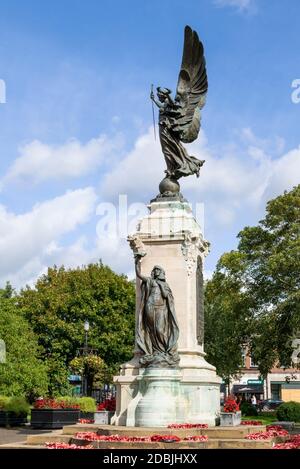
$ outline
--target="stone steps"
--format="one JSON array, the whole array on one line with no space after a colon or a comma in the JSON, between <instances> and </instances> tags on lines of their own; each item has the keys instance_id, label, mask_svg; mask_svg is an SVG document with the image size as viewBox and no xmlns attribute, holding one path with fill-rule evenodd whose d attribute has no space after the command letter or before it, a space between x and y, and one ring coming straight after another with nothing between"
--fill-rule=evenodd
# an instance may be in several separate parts
<instances>
[{"instance_id":1,"label":"stone steps","mask_svg":"<svg viewBox=\"0 0 300 469\"><path fill-rule=\"evenodd\" d=\"M93 424L78 424L66 426L61 430L57 430L47 433L28 435L26 441L22 442L0 445L0 448L44 448L45 442L58 442L73 443L81 445L91 444L98 449L268 449L272 448L273 444L277 439L259 441L245 439L245 435L261 431L265 431L265 426L212 427L204 429L184 429L150 428L115 426L105 425L101 426ZM107 435L146 436L156 434L170 435L172 434L182 438L195 435L207 435L209 439L207 442L203 442L183 441L175 443L153 442L125 442L89 441L75 438L74 435L79 432L97 432L102 435Z\"/></svg>"},{"instance_id":2,"label":"stone steps","mask_svg":"<svg viewBox=\"0 0 300 469\"><path fill-rule=\"evenodd\" d=\"M101 426L93 424L77 424L75 425L65 426L63 429L63 434L70 435L80 432L97 432L102 435L116 435L114 434L130 436L147 436L155 434L170 435L175 435L182 438L195 435L207 435L210 440L210 438L225 439L229 438L232 439L242 439L248 434L266 430L266 426L262 425L258 426L250 426L224 427L212 427L201 429L171 429L159 427L149 427L145 428L141 427L129 427L119 426L103 425Z\"/></svg>"},{"instance_id":3,"label":"stone steps","mask_svg":"<svg viewBox=\"0 0 300 469\"><path fill-rule=\"evenodd\" d=\"M72 438L71 442L80 445L91 444L98 449L172 449L270 449L273 445L273 440L268 440L260 441L241 439L212 439L205 442L191 442L183 441L175 443L151 442L106 442L100 441L88 442L83 440Z\"/></svg>"}]
</instances>

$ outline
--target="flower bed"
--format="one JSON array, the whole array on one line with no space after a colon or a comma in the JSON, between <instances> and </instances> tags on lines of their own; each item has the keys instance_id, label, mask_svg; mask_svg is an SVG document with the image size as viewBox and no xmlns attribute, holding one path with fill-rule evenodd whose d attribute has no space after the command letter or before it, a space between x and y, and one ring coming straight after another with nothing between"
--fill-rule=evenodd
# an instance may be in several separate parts
<instances>
[{"instance_id":1,"label":"flower bed","mask_svg":"<svg viewBox=\"0 0 300 469\"><path fill-rule=\"evenodd\" d=\"M37 399L34 403L34 409L70 409L75 410L73 409L79 410L80 409L80 405L76 403L71 403L67 401L60 400L56 400L52 398L43 398L41 399Z\"/></svg>"},{"instance_id":2,"label":"flower bed","mask_svg":"<svg viewBox=\"0 0 300 469\"><path fill-rule=\"evenodd\" d=\"M110 398L106 399L101 403L97 406L97 411L110 411L114 412L116 409L116 399L114 398Z\"/></svg>"},{"instance_id":3,"label":"flower bed","mask_svg":"<svg viewBox=\"0 0 300 469\"><path fill-rule=\"evenodd\" d=\"M224 407L224 412L229 413L235 413L239 411L240 410L239 405L235 400L234 396L228 396L228 397L225 402Z\"/></svg>"},{"instance_id":4,"label":"flower bed","mask_svg":"<svg viewBox=\"0 0 300 469\"><path fill-rule=\"evenodd\" d=\"M31 411L31 425L33 428L52 429L59 429L66 425L76 424L79 418L80 412L80 408L79 404L65 401L61 400L57 400L50 398L44 399L39 399L34 402L34 407Z\"/></svg>"}]
</instances>

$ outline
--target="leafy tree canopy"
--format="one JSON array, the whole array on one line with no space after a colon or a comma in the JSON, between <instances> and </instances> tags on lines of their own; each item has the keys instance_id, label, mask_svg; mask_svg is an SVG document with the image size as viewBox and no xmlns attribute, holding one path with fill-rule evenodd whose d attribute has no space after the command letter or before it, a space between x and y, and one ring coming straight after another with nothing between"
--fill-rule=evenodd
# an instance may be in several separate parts
<instances>
[{"instance_id":1,"label":"leafy tree canopy","mask_svg":"<svg viewBox=\"0 0 300 469\"><path fill-rule=\"evenodd\" d=\"M4 363L0 363L0 394L11 396L25 396L31 400L38 396L47 392L48 384L47 370L46 366L40 358L39 360L40 352L36 337L18 307L17 298L13 293L11 286L7 284L6 288L0 290L0 339L4 341L6 350L6 358Z\"/></svg>"},{"instance_id":2,"label":"leafy tree canopy","mask_svg":"<svg viewBox=\"0 0 300 469\"><path fill-rule=\"evenodd\" d=\"M88 335L88 346L96 350L98 354L105 362L107 366L117 370L118 365L131 358L133 349L135 321L134 317L135 301L135 291L133 283L127 280L125 276L114 273L111 269L100 262L80 268L66 270L64 267L58 268L49 268L47 274L38 279L34 288L27 287L21 291L19 298L20 307L33 328L43 349L45 358L60 357L61 363L67 367L72 359L76 356L77 350L83 346L85 338L84 325L85 320L89 320L90 328Z\"/></svg>"},{"instance_id":3,"label":"leafy tree canopy","mask_svg":"<svg viewBox=\"0 0 300 469\"><path fill-rule=\"evenodd\" d=\"M273 365L278 363L287 367L291 364L292 349L290 340L300 328L300 185L268 202L264 219L256 227L246 227L238 234L239 242L237 250L224 254L219 261L215 274L207 286L206 303L206 318L208 325L207 333L211 341L206 347L218 368L221 343L218 345L217 329L230 330L225 335L230 344L235 343L239 352L246 338L253 358L258 364L262 375L266 375ZM230 348L223 348L228 360L232 358ZM236 320L236 329L232 324L235 310L237 315ZM241 326L245 334L237 332Z\"/></svg>"}]
</instances>

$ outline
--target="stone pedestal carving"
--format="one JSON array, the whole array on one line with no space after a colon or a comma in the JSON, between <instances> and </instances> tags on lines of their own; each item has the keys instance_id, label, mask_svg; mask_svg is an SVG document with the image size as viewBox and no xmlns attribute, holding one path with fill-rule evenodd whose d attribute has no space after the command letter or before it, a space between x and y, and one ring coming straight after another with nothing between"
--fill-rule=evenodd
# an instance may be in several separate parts
<instances>
[{"instance_id":1,"label":"stone pedestal carving","mask_svg":"<svg viewBox=\"0 0 300 469\"><path fill-rule=\"evenodd\" d=\"M174 296L175 306L179 329L178 350L180 358L179 371L180 380L178 384L180 391L181 405L184 401L184 415L173 415L177 419L173 423L184 421L191 423L207 423L214 426L220 409L220 385L221 379L216 375L215 368L205 361L204 344L203 278L203 261L208 252L208 242L204 240L200 228L193 215L189 203L178 201L161 201L153 201L149 207L149 214L140 221L136 233L129 237L129 241L134 253L138 253L144 256L141 264L142 274L148 277L154 265L159 264L165 269L167 279ZM121 366L120 375L115 377L115 381L117 388L117 410L112 422L119 425L137 425L136 412L139 408L139 402L143 397L140 378L144 372L139 362L141 353L136 344L133 360ZM137 304L136 312L139 312L140 290L140 282L137 278L136 290ZM147 372L144 376L146 380Z\"/></svg>"}]
</instances>

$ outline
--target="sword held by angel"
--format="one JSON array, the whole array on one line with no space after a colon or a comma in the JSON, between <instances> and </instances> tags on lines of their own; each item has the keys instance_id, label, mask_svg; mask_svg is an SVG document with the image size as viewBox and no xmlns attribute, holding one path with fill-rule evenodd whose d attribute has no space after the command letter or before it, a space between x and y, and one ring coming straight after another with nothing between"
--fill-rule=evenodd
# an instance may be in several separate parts
<instances>
[{"instance_id":1,"label":"sword held by angel","mask_svg":"<svg viewBox=\"0 0 300 469\"><path fill-rule=\"evenodd\" d=\"M168 88L157 87L157 99L155 96L153 90L151 90L150 98L155 103L159 110L159 133L160 141L167 167L165 179L160 183L160 190L161 194L170 195L170 192L179 192L179 186L178 179L195 174L199 177L200 168L204 164L204 160L200 160L194 156L189 155L182 143L191 143L198 137L201 119L200 110L204 107L208 85L203 45L199 39L197 33L186 25L184 35L184 42L182 62L177 85L176 95L174 101L171 95L172 91Z\"/></svg>"}]
</instances>

